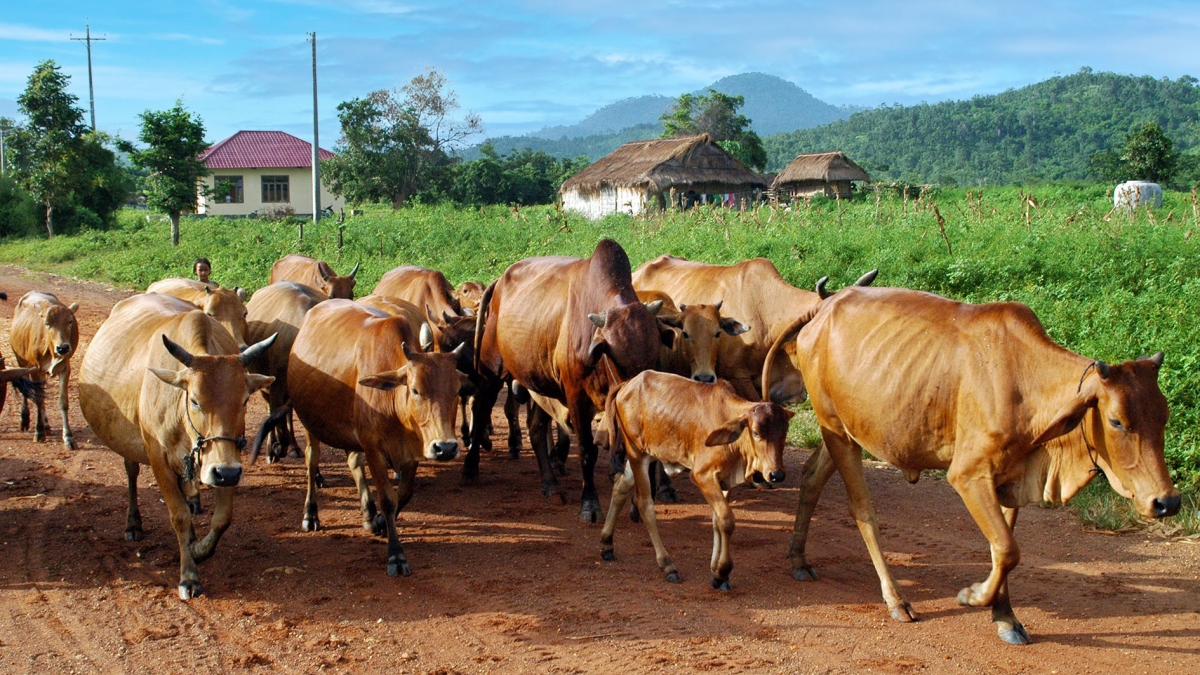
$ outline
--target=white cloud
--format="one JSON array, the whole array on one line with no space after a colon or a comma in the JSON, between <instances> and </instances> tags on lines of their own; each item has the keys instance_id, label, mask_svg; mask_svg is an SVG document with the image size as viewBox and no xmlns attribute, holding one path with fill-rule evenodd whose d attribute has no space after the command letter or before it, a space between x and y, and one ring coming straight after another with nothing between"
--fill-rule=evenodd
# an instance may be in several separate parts
<instances>
[{"instance_id":1,"label":"white cloud","mask_svg":"<svg viewBox=\"0 0 1200 675\"><path fill-rule=\"evenodd\" d=\"M16 24L0 23L0 40L9 40L35 42L56 42L66 40L71 36L71 31L65 30L46 29Z\"/></svg>"}]
</instances>

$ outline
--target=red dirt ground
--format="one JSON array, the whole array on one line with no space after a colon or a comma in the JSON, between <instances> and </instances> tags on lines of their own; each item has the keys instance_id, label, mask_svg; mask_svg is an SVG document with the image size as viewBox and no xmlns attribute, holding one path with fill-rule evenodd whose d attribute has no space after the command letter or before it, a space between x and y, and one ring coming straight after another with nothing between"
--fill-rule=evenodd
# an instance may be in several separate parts
<instances>
[{"instance_id":1,"label":"red dirt ground","mask_svg":"<svg viewBox=\"0 0 1200 675\"><path fill-rule=\"evenodd\" d=\"M870 560L847 511L842 486L835 476L815 517L808 551L823 578L814 584L792 581L785 556L797 495L794 485L805 452L788 452L789 487L764 492L740 487L731 494L738 525L733 541L733 592L720 593L709 588L710 512L690 483L680 486L681 503L658 507L661 531L685 581L666 584L656 566L645 528L623 517L616 535L617 561L600 561L599 528L577 522L578 462L571 458L567 507L543 500L532 455L513 462L504 451L484 455L478 485L461 486L458 462L421 466L415 497L400 517L402 541L415 573L406 579L385 576L385 542L362 531L353 486L340 451L325 451L321 533L300 532L304 492L301 460L249 467L236 499L234 522L213 558L200 566L205 595L185 604L177 598L177 546L149 471L143 471L139 490L147 538L124 542L125 477L120 460L98 443L79 413L72 380L71 421L80 449L72 453L58 444L58 412L50 406L51 442L39 444L20 430L12 394L0 422L0 672L380 672L395 673L774 672L1200 673L1200 545L1137 534L1110 536L1084 533L1068 509L1028 508L1017 529L1024 557L1010 584L1016 611L1036 643L1016 648L999 642L986 609L964 609L955 604L957 590L987 575L988 548L950 485L929 478L912 487L891 469L868 471L892 568L922 620L909 626L890 621ZM126 290L0 267L0 286L11 298L0 306L0 327L5 335L17 297L35 287L79 303L84 345ZM256 396L248 418L255 429L266 408ZM504 419L497 413L495 447L504 448ZM606 502L610 483L598 479Z\"/></svg>"}]
</instances>

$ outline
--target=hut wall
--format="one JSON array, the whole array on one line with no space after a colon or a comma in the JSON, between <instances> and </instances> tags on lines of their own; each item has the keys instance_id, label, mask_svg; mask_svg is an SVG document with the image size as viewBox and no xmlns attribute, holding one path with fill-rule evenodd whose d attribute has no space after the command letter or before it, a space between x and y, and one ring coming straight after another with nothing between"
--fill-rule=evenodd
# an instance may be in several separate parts
<instances>
[{"instance_id":1,"label":"hut wall","mask_svg":"<svg viewBox=\"0 0 1200 675\"><path fill-rule=\"evenodd\" d=\"M619 187L605 186L598 192L582 192L578 190L569 190L563 193L563 209L581 213L587 218L595 220L614 213L624 213L636 216L646 210L648 198L645 186L629 187L625 186Z\"/></svg>"}]
</instances>

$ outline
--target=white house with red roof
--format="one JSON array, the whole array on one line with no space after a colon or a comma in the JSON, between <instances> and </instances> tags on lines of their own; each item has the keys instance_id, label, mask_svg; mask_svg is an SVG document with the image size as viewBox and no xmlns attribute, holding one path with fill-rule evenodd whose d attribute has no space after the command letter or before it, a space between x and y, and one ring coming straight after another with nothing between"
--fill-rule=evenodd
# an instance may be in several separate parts
<instances>
[{"instance_id":1,"label":"white house with red roof","mask_svg":"<svg viewBox=\"0 0 1200 675\"><path fill-rule=\"evenodd\" d=\"M270 211L285 212L289 208L297 215L312 215L311 143L281 131L239 131L234 135L211 146L200 156L210 174L201 180L214 192L214 197L199 196L197 213L217 216L242 216ZM321 190L321 207L344 208L344 198L333 196L323 184ZM333 158L334 154L322 148L319 155L323 159Z\"/></svg>"}]
</instances>

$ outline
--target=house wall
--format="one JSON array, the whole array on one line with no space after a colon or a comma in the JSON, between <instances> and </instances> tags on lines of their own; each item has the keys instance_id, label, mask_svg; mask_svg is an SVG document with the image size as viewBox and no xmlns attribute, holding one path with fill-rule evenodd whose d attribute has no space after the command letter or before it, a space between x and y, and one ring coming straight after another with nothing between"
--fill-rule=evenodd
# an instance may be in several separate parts
<instances>
[{"instance_id":1,"label":"house wall","mask_svg":"<svg viewBox=\"0 0 1200 675\"><path fill-rule=\"evenodd\" d=\"M201 180L210 188L215 188L216 176L243 176L243 203L228 203L209 200L202 196L198 200L197 213L218 216L243 216L277 207L290 206L297 215L312 215L312 191L311 168L296 168L217 169ZM264 175L270 176L289 175L289 201L285 203L275 203L263 204L262 199L262 179ZM345 207L345 199L333 196L323 184L321 190L321 208L332 206L336 212Z\"/></svg>"},{"instance_id":2,"label":"house wall","mask_svg":"<svg viewBox=\"0 0 1200 675\"><path fill-rule=\"evenodd\" d=\"M638 215L645 211L651 197L644 186L636 187L605 187L598 193L582 193L577 190L570 190L562 194L563 209L581 213L586 217L593 220L600 219L612 213L625 213L631 215Z\"/></svg>"}]
</instances>

